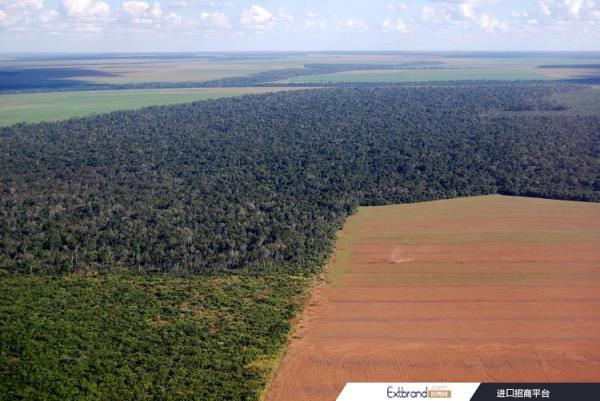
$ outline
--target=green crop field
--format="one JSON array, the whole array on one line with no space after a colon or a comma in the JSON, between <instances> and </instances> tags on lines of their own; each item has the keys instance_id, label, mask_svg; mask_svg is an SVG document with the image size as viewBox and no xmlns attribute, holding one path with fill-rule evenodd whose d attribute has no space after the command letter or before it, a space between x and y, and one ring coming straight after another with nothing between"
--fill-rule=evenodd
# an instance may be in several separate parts
<instances>
[{"instance_id":1,"label":"green crop field","mask_svg":"<svg viewBox=\"0 0 600 401\"><path fill-rule=\"evenodd\" d=\"M325 74L302 76L294 77L280 82L283 83L316 83L339 82L408 82L470 80L538 80L549 79L545 75L530 68L517 69L509 68L492 68L488 69L472 68L449 68L447 69L396 70L384 70L352 71L330 74Z\"/></svg>"},{"instance_id":2,"label":"green crop field","mask_svg":"<svg viewBox=\"0 0 600 401\"><path fill-rule=\"evenodd\" d=\"M0 126L5 126L21 122L31 123L45 121L54 121L74 117L78 117L124 109L135 109L147 106L183 103L200 100L285 90L287 88L276 88L221 88L199 89L166 89L91 91L36 93L0 95Z\"/></svg>"},{"instance_id":3,"label":"green crop field","mask_svg":"<svg viewBox=\"0 0 600 401\"><path fill-rule=\"evenodd\" d=\"M73 274L59 277L4 276L0 273L0 400L132 400L254 400L259 398L271 376L287 340L291 321L299 310L308 278L286 275L231 275L207 277L178 277L170 275Z\"/></svg>"}]
</instances>

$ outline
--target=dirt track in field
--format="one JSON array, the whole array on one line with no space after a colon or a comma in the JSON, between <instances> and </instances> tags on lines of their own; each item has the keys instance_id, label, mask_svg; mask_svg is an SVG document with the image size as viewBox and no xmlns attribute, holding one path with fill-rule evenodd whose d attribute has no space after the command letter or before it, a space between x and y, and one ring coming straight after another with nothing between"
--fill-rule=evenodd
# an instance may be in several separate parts
<instances>
[{"instance_id":1,"label":"dirt track in field","mask_svg":"<svg viewBox=\"0 0 600 401\"><path fill-rule=\"evenodd\" d=\"M328 284L318 287L307 307L266 397L266 401L334 401L346 382L375 382L600 381L600 204L495 196L486 196L406 205L363 208L347 222L328 272Z\"/></svg>"}]
</instances>

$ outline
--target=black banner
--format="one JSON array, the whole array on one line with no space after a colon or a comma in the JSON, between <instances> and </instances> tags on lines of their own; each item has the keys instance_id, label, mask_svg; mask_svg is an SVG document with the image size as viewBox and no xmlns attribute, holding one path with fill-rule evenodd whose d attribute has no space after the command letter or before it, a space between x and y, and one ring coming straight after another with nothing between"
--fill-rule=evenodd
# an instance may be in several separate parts
<instances>
[{"instance_id":1,"label":"black banner","mask_svg":"<svg viewBox=\"0 0 600 401\"><path fill-rule=\"evenodd\" d=\"M582 401L600 401L600 383L481 383L470 400L472 401L504 401L517 400Z\"/></svg>"}]
</instances>

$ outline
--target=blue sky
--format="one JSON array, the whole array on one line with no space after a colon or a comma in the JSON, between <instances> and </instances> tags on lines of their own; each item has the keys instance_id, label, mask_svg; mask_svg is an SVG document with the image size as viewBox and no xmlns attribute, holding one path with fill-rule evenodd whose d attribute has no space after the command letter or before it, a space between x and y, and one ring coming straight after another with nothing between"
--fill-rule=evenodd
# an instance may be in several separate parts
<instances>
[{"instance_id":1,"label":"blue sky","mask_svg":"<svg viewBox=\"0 0 600 401\"><path fill-rule=\"evenodd\" d=\"M600 50L600 0L409 0L399 1L377 0L365 1L339 0L331 1L253 0L247 1L187 0L0 0L0 52L134 51L311 50Z\"/></svg>"}]
</instances>

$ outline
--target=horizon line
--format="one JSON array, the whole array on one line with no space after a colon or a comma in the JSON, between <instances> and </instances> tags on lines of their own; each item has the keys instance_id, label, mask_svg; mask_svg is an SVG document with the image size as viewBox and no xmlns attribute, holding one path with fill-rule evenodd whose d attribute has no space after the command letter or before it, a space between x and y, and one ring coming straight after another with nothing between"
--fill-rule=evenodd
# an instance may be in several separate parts
<instances>
[{"instance_id":1,"label":"horizon line","mask_svg":"<svg viewBox=\"0 0 600 401\"><path fill-rule=\"evenodd\" d=\"M36 51L10 52L0 51L0 54L5 54L9 55L16 54L157 54L162 53L166 54L215 53L600 53L600 49L596 50L512 50L508 49L502 50L471 50L467 49L459 50L388 50L382 49L364 50L352 50L336 49L334 50L181 50L129 51Z\"/></svg>"}]
</instances>

